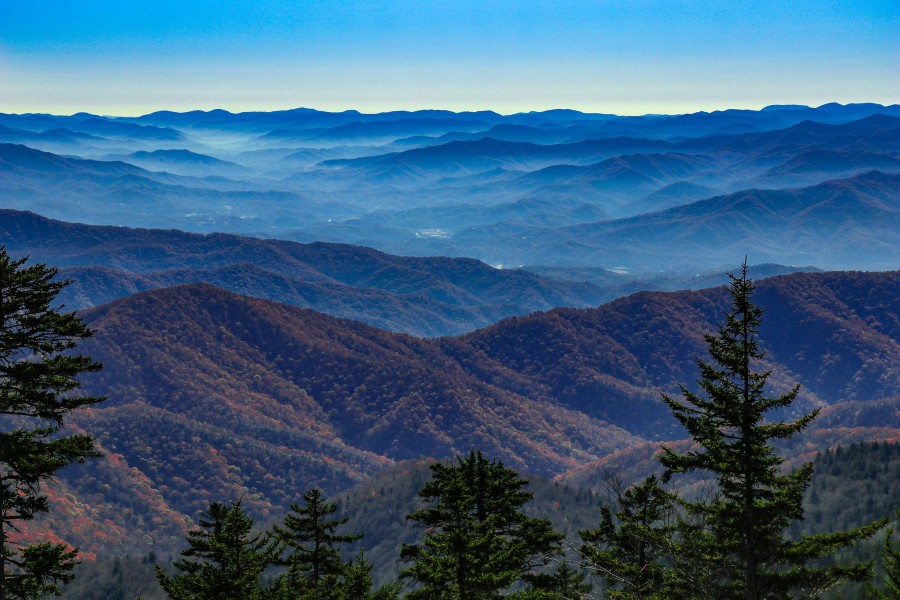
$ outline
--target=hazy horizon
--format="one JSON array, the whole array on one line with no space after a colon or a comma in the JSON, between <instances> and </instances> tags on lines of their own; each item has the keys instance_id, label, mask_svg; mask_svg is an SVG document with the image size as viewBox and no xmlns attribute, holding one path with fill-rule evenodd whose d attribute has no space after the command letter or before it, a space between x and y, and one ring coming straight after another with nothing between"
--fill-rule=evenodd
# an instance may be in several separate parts
<instances>
[{"instance_id":1,"label":"hazy horizon","mask_svg":"<svg viewBox=\"0 0 900 600\"><path fill-rule=\"evenodd\" d=\"M550 108L503 112L488 108L455 110L438 106L426 106L415 108L390 108L383 111L364 111L352 107L348 108L330 109L306 106L280 107L268 109L233 110L220 106L209 108L190 108L176 111L166 107L157 108L146 112L132 113L96 113L80 110L69 112L47 113L11 111L5 114L46 114L54 116L74 116L80 114L90 114L95 116L115 118L135 118L159 112L172 112L179 113L225 111L232 114L251 113L288 112L298 110L310 110L337 114L351 112L367 115L395 112L444 111L460 114L482 112L493 112L503 116L536 113L557 110L570 110L590 114L614 114L618 116L673 116L706 112L711 113L729 110L738 110L759 111L769 106L806 106L810 108L816 108L833 102L828 102L818 105L803 105L792 103L772 103L761 106L727 106L695 109L680 112L630 113L615 113L600 110L594 111L576 109L566 106L558 106ZM864 101L857 103L838 103L843 105L860 104L879 104L889 107L893 104Z\"/></svg>"},{"instance_id":2,"label":"hazy horizon","mask_svg":"<svg viewBox=\"0 0 900 600\"><path fill-rule=\"evenodd\" d=\"M249 4L232 1L160 2L136 5L100 0L78 4L53 1L0 4L0 112L70 114L79 112L128 117L160 110L274 111L303 106L329 111L358 110L365 112L441 108L455 111L492 110L505 114L560 108L625 115L682 113L729 108L757 109L769 104L896 103L900 100L900 5L890 1L871 1L726 3L710 0L688 3L658 0L544 3L536 0L440 3L269 1Z\"/></svg>"}]
</instances>

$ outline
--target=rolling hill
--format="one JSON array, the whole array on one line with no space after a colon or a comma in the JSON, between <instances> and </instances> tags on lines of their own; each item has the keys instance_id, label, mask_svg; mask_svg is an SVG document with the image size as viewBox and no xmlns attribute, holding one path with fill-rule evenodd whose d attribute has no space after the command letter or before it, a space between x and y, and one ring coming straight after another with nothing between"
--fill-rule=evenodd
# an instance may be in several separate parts
<instances>
[{"instance_id":1,"label":"rolling hill","mask_svg":"<svg viewBox=\"0 0 900 600\"><path fill-rule=\"evenodd\" d=\"M148 289L186 283L205 282L246 295L308 307L337 316L366 321L386 329L431 336L460 333L488 325L504 317L560 306L591 306L610 298L601 287L581 282L563 282L520 270L496 269L472 259L398 257L355 246L321 243L303 244L222 234L200 235L168 230L149 230L84 225L47 219L31 213L0 210L0 240L10 252L41 257L46 262L63 267L63 275L76 281L60 298L71 308L84 308Z\"/></svg>"},{"instance_id":2,"label":"rolling hill","mask_svg":"<svg viewBox=\"0 0 900 600\"><path fill-rule=\"evenodd\" d=\"M900 175L872 171L848 179L828 181L811 187L780 190L753 189L699 201L658 212L621 219L546 230L535 229L524 234L486 241L481 236L468 236L464 231L453 238L453 242L476 248L472 253L486 261L516 264L554 264L576 266L570 257L577 255L598 265L620 265L637 270L653 265L663 270L702 269L711 256L739 258L747 253L761 261L794 264L813 264L830 268L850 268L860 263L875 269L892 268L900 259Z\"/></svg>"},{"instance_id":3,"label":"rolling hill","mask_svg":"<svg viewBox=\"0 0 900 600\"><path fill-rule=\"evenodd\" d=\"M672 293L641 293L592 309L560 309L505 320L465 336L427 340L391 333L308 310L239 296L202 283L143 292L87 311L84 315L96 333L81 349L104 363L104 371L85 380L89 390L110 395L110 400L71 419L75 429L94 433L109 459L73 469L53 496L76 511L54 513L54 526L91 552L132 544L143 535L162 544L212 499L241 497L257 519L277 514L313 484L334 494L402 459L449 456L476 446L520 472L548 476L576 473L600 464L634 464L651 459L655 441L679 440L683 435L660 402L659 391L677 393L678 384L692 385L698 372L692 358L705 352L701 333L712 329L728 303L724 288ZM805 273L760 280L756 300L766 311L761 335L772 391L785 390L798 381L803 387L795 411L825 406L821 425L789 451L801 453L850 441L898 438L900 426L890 415L900 386L900 327L895 308L900 300L900 271L881 273ZM98 527L107 533L94 539Z\"/></svg>"},{"instance_id":4,"label":"rolling hill","mask_svg":"<svg viewBox=\"0 0 900 600\"><path fill-rule=\"evenodd\" d=\"M855 208L827 206L809 209L810 219L774 208L805 186L808 200L829 201L828 182L843 179L852 188L873 169L893 178L900 170L900 113L895 105L826 105L818 108L780 107L758 111L724 111L686 115L629 117L553 111L504 116L489 112L399 111L367 115L354 111L330 113L304 109L266 113L190 112L113 119L89 115L0 115L0 140L28 143L42 150L0 143L0 203L9 208L31 210L56 218L100 224L234 233L307 242L324 241L362 245L401 255L473 257L491 264L611 267L626 267L632 272L715 268L747 253L778 264L809 264L823 268L893 268L893 214L859 208L881 225L869 232L869 221L856 219ZM741 193L747 202L714 208L714 215L686 214L722 198L733 199ZM890 204L894 182L871 199ZM736 221L736 244L725 227L728 217ZM723 258L717 265L706 264L711 252ZM762 208L761 226L747 226Z\"/></svg>"},{"instance_id":5,"label":"rolling hill","mask_svg":"<svg viewBox=\"0 0 900 600\"><path fill-rule=\"evenodd\" d=\"M270 231L273 226L294 226L346 213L348 207L342 203L313 201L295 192L260 188L256 185L219 178L197 178L150 171L119 161L104 161L65 157L15 144L0 144L0 202L6 208L35 210L56 218L103 223L124 223L165 227L177 226L189 230L224 230L250 232Z\"/></svg>"},{"instance_id":6,"label":"rolling hill","mask_svg":"<svg viewBox=\"0 0 900 600\"><path fill-rule=\"evenodd\" d=\"M252 172L248 167L235 163L185 149L161 149L150 151L141 150L125 155L113 155L104 158L111 160L120 160L153 171L163 171L177 175L200 176L220 175L226 177L239 177L248 175Z\"/></svg>"}]
</instances>

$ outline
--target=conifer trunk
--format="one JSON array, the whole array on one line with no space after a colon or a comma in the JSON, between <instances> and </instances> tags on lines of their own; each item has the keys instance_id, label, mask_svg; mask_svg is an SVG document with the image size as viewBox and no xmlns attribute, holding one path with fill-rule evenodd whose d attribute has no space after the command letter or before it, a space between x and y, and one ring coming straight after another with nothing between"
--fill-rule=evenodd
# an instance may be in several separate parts
<instances>
[{"instance_id":1,"label":"conifer trunk","mask_svg":"<svg viewBox=\"0 0 900 600\"><path fill-rule=\"evenodd\" d=\"M742 316L742 377L743 381L742 432L742 437L744 441L744 534L744 563L745 567L744 580L744 600L752 600L756 598L756 576L754 528L754 490L753 486L754 478L750 471L752 463L752 445L753 439L750 388L750 335L748 319L748 315L745 311ZM746 270L742 275L746 278Z\"/></svg>"}]
</instances>

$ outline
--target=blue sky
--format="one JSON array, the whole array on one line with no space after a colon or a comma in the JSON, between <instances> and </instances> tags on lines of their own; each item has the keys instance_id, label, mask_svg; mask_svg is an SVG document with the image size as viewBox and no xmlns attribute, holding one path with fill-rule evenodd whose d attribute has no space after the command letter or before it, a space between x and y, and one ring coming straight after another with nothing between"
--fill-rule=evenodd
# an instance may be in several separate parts
<instances>
[{"instance_id":1,"label":"blue sky","mask_svg":"<svg viewBox=\"0 0 900 600\"><path fill-rule=\"evenodd\" d=\"M622 114L676 113L732 107L758 108L770 103L900 102L900 3L896 1L666 1L660 0L530 1L306 1L156 0L82 1L8 0L0 2L0 112L98 113L134 116L159 109L275 110L303 106L328 110L358 109L367 112L395 109L442 108L457 110L491 109L505 113L561 107Z\"/></svg>"}]
</instances>

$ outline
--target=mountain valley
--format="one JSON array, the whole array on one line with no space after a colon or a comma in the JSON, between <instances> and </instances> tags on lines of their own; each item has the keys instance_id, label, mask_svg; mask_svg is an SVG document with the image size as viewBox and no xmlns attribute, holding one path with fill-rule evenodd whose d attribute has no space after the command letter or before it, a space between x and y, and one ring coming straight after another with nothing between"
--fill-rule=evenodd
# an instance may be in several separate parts
<instances>
[{"instance_id":1,"label":"mountain valley","mask_svg":"<svg viewBox=\"0 0 900 600\"><path fill-rule=\"evenodd\" d=\"M313 486L339 502L355 529L376 528L359 544L376 563L379 582L395 577L398 548L416 533L404 521L432 463L478 449L532 480L534 514L549 518L569 536L596 523L612 475L629 484L661 470L656 457L663 446L686 450L692 442L660 396L696 388L708 333L715 332L729 306L728 277L745 260L757 285L754 301L764 310L760 335L770 394L801 386L795 402L769 416L788 421L818 408L820 414L807 431L776 446L791 468L817 458L825 472L808 504L818 521L840 518L828 486L854 489L835 453L878 475L871 511L889 506L900 418L900 105L827 104L667 115L622 116L561 110L503 115L489 111L328 112L308 109L269 112L165 111L138 116L0 114L0 243L11 256L60 268L56 279L70 281L54 302L78 313L95 333L76 349L103 363L103 371L83 376L85 390L109 399L66 417L66 432L93 435L104 458L70 466L44 488L52 513L21 526L20 538L71 543L97 570L123 557L174 556L210 502L238 500L260 527L271 525Z\"/></svg>"},{"instance_id":2,"label":"mountain valley","mask_svg":"<svg viewBox=\"0 0 900 600\"><path fill-rule=\"evenodd\" d=\"M893 268L897 263L897 174L900 170L900 110L897 106L828 104L817 108L769 107L760 111L725 111L676 116L622 117L563 111L511 114L428 111L369 114L329 113L305 109L267 113L156 113L135 118L0 114L0 199L6 207L33 211L48 217L82 223L231 233L304 242L325 241L361 245L400 255L473 257L492 265L627 268L632 274L723 268L748 254L760 262L816 266L824 269ZM734 211L738 225L752 219L758 227L733 233L722 211ZM869 220L844 227L860 209ZM734 248L717 246L724 237L734 240ZM722 257L709 265L711 247Z\"/></svg>"},{"instance_id":3,"label":"mountain valley","mask_svg":"<svg viewBox=\"0 0 900 600\"><path fill-rule=\"evenodd\" d=\"M251 513L261 520L280 513L300 493L315 485L333 495L403 459L443 458L476 446L519 471L586 485L613 465L638 478L659 442L684 438L659 396L698 378L693 358L704 353L701 332L711 330L728 302L724 287L688 292L636 294L593 309L560 309L507 320L463 336L427 340L384 331L299 308L238 296L203 283L143 292L84 312L96 334L82 349L104 363L104 371L85 380L89 390L110 395L110 401L72 418L73 428L94 433L108 459L70 469L61 479L60 495L79 508L55 523L86 551L101 554L117 547L143 552L172 544L177 530L218 497L242 497ZM768 323L761 332L774 391L785 391L795 382L802 384L801 396L789 416L816 407L827 407L816 426L784 451L794 456L856 441L899 438L897 418L900 329L895 309L900 298L900 272L884 273L805 273L760 280L758 297ZM73 524L90 517L91 522L113 524L95 541L93 528Z\"/></svg>"}]
</instances>

